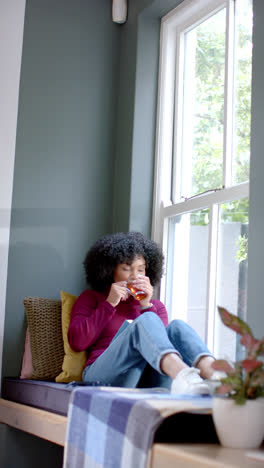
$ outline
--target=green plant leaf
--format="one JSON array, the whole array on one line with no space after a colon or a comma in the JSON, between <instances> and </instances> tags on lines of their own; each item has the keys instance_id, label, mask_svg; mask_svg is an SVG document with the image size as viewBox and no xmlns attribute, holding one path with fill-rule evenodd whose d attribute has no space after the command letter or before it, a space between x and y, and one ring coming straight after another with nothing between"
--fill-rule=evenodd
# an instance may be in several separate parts
<instances>
[{"instance_id":1,"label":"green plant leaf","mask_svg":"<svg viewBox=\"0 0 264 468\"><path fill-rule=\"evenodd\" d=\"M263 355L264 357L264 336L260 341L260 343L258 353L259 355Z\"/></svg>"},{"instance_id":2,"label":"green plant leaf","mask_svg":"<svg viewBox=\"0 0 264 468\"><path fill-rule=\"evenodd\" d=\"M246 333L242 335L240 342L243 346L245 346L247 350L253 353L253 352L257 352L261 344L261 341L254 338L253 336Z\"/></svg>"},{"instance_id":3,"label":"green plant leaf","mask_svg":"<svg viewBox=\"0 0 264 468\"><path fill-rule=\"evenodd\" d=\"M235 374L237 375L230 375L222 379L221 378L221 383L230 385L232 388L233 389L237 391L238 392L243 390L241 390L243 387L243 381L240 376L241 375Z\"/></svg>"},{"instance_id":4,"label":"green plant leaf","mask_svg":"<svg viewBox=\"0 0 264 468\"><path fill-rule=\"evenodd\" d=\"M222 359L218 359L213 362L212 367L213 369L222 371L227 373L228 374L232 374L237 371L235 369L235 368L230 365L227 361Z\"/></svg>"},{"instance_id":5,"label":"green plant leaf","mask_svg":"<svg viewBox=\"0 0 264 468\"><path fill-rule=\"evenodd\" d=\"M263 363L254 359L246 359L242 361L242 366L248 374L259 368L262 367Z\"/></svg>"},{"instance_id":6,"label":"green plant leaf","mask_svg":"<svg viewBox=\"0 0 264 468\"><path fill-rule=\"evenodd\" d=\"M247 334L251 336L253 336L252 332L250 328L243 320L227 311L225 308L218 306L218 310L222 321L227 327L242 335Z\"/></svg>"},{"instance_id":7,"label":"green plant leaf","mask_svg":"<svg viewBox=\"0 0 264 468\"><path fill-rule=\"evenodd\" d=\"M219 394L229 394L233 389L231 385L225 384L221 384L220 386L216 388L216 393Z\"/></svg>"},{"instance_id":8,"label":"green plant leaf","mask_svg":"<svg viewBox=\"0 0 264 468\"><path fill-rule=\"evenodd\" d=\"M242 405L241 406L245 404L247 400L247 398L246 397L242 395L237 394L233 396L230 396L236 401L234 402L238 405Z\"/></svg>"},{"instance_id":9,"label":"green plant leaf","mask_svg":"<svg viewBox=\"0 0 264 468\"><path fill-rule=\"evenodd\" d=\"M258 387L255 392L255 398L259 398L264 397L264 387L260 388L261 387Z\"/></svg>"},{"instance_id":10,"label":"green plant leaf","mask_svg":"<svg viewBox=\"0 0 264 468\"><path fill-rule=\"evenodd\" d=\"M262 369L258 368L253 374L250 379L250 386L255 387L263 387L263 392L264 390L264 371L263 367Z\"/></svg>"}]
</instances>

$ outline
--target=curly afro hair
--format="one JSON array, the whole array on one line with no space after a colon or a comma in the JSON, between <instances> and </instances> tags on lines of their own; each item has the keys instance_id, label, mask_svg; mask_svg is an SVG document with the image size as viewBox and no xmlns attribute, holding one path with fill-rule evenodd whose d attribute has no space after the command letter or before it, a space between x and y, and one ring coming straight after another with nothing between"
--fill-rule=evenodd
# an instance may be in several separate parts
<instances>
[{"instance_id":1,"label":"curly afro hair","mask_svg":"<svg viewBox=\"0 0 264 468\"><path fill-rule=\"evenodd\" d=\"M140 232L129 232L127 233L119 233L106 235L98 239L96 243L89 250L83 263L86 275L86 281L95 291L102 292L109 288L114 281L114 272L117 265L124 263L131 264L137 255L142 255L146 263L146 276L148 276L153 287L159 283L163 272L163 266L164 258L161 250L155 242L147 239Z\"/></svg>"}]
</instances>

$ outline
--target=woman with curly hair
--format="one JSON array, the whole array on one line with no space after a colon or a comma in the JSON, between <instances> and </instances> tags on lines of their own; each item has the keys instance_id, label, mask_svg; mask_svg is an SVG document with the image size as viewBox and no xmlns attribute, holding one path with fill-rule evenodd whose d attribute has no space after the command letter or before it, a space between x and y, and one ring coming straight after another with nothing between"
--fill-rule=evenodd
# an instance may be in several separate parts
<instances>
[{"instance_id":1,"label":"woman with curly hair","mask_svg":"<svg viewBox=\"0 0 264 468\"><path fill-rule=\"evenodd\" d=\"M164 387L178 394L206 394L209 389L204 379L210 378L214 372L210 365L215 359L195 331L181 320L174 320L168 324L168 317L166 309L162 302L153 298L153 287L159 283L163 272L163 254L158 245L137 232L130 232L102 236L88 251L84 263L87 283L93 288L84 291L77 299L72 310L68 335L70 347L77 351L88 350L88 359L83 374L83 382L100 382L104 385L124 387ZM129 291L128 284L134 292Z\"/></svg>"}]
</instances>

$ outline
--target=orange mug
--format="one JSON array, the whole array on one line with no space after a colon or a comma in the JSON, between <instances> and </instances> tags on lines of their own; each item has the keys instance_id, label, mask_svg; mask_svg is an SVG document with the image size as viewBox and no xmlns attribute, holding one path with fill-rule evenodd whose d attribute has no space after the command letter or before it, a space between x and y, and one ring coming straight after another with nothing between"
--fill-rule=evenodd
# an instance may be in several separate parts
<instances>
[{"instance_id":1,"label":"orange mug","mask_svg":"<svg viewBox=\"0 0 264 468\"><path fill-rule=\"evenodd\" d=\"M139 300L139 301L143 299L147 296L145 292L134 287L132 283L128 283L127 286L127 288L132 296L137 300Z\"/></svg>"}]
</instances>

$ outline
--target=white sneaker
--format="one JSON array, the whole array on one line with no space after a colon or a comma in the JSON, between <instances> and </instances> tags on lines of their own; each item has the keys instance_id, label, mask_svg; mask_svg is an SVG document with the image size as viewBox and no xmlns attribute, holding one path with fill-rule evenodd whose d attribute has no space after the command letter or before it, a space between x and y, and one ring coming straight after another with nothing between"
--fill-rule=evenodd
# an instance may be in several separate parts
<instances>
[{"instance_id":1,"label":"white sneaker","mask_svg":"<svg viewBox=\"0 0 264 468\"><path fill-rule=\"evenodd\" d=\"M188 367L181 370L173 380L171 387L171 393L178 394L200 395L205 394L209 394L209 388L205 381L199 376L200 370L192 367Z\"/></svg>"}]
</instances>

